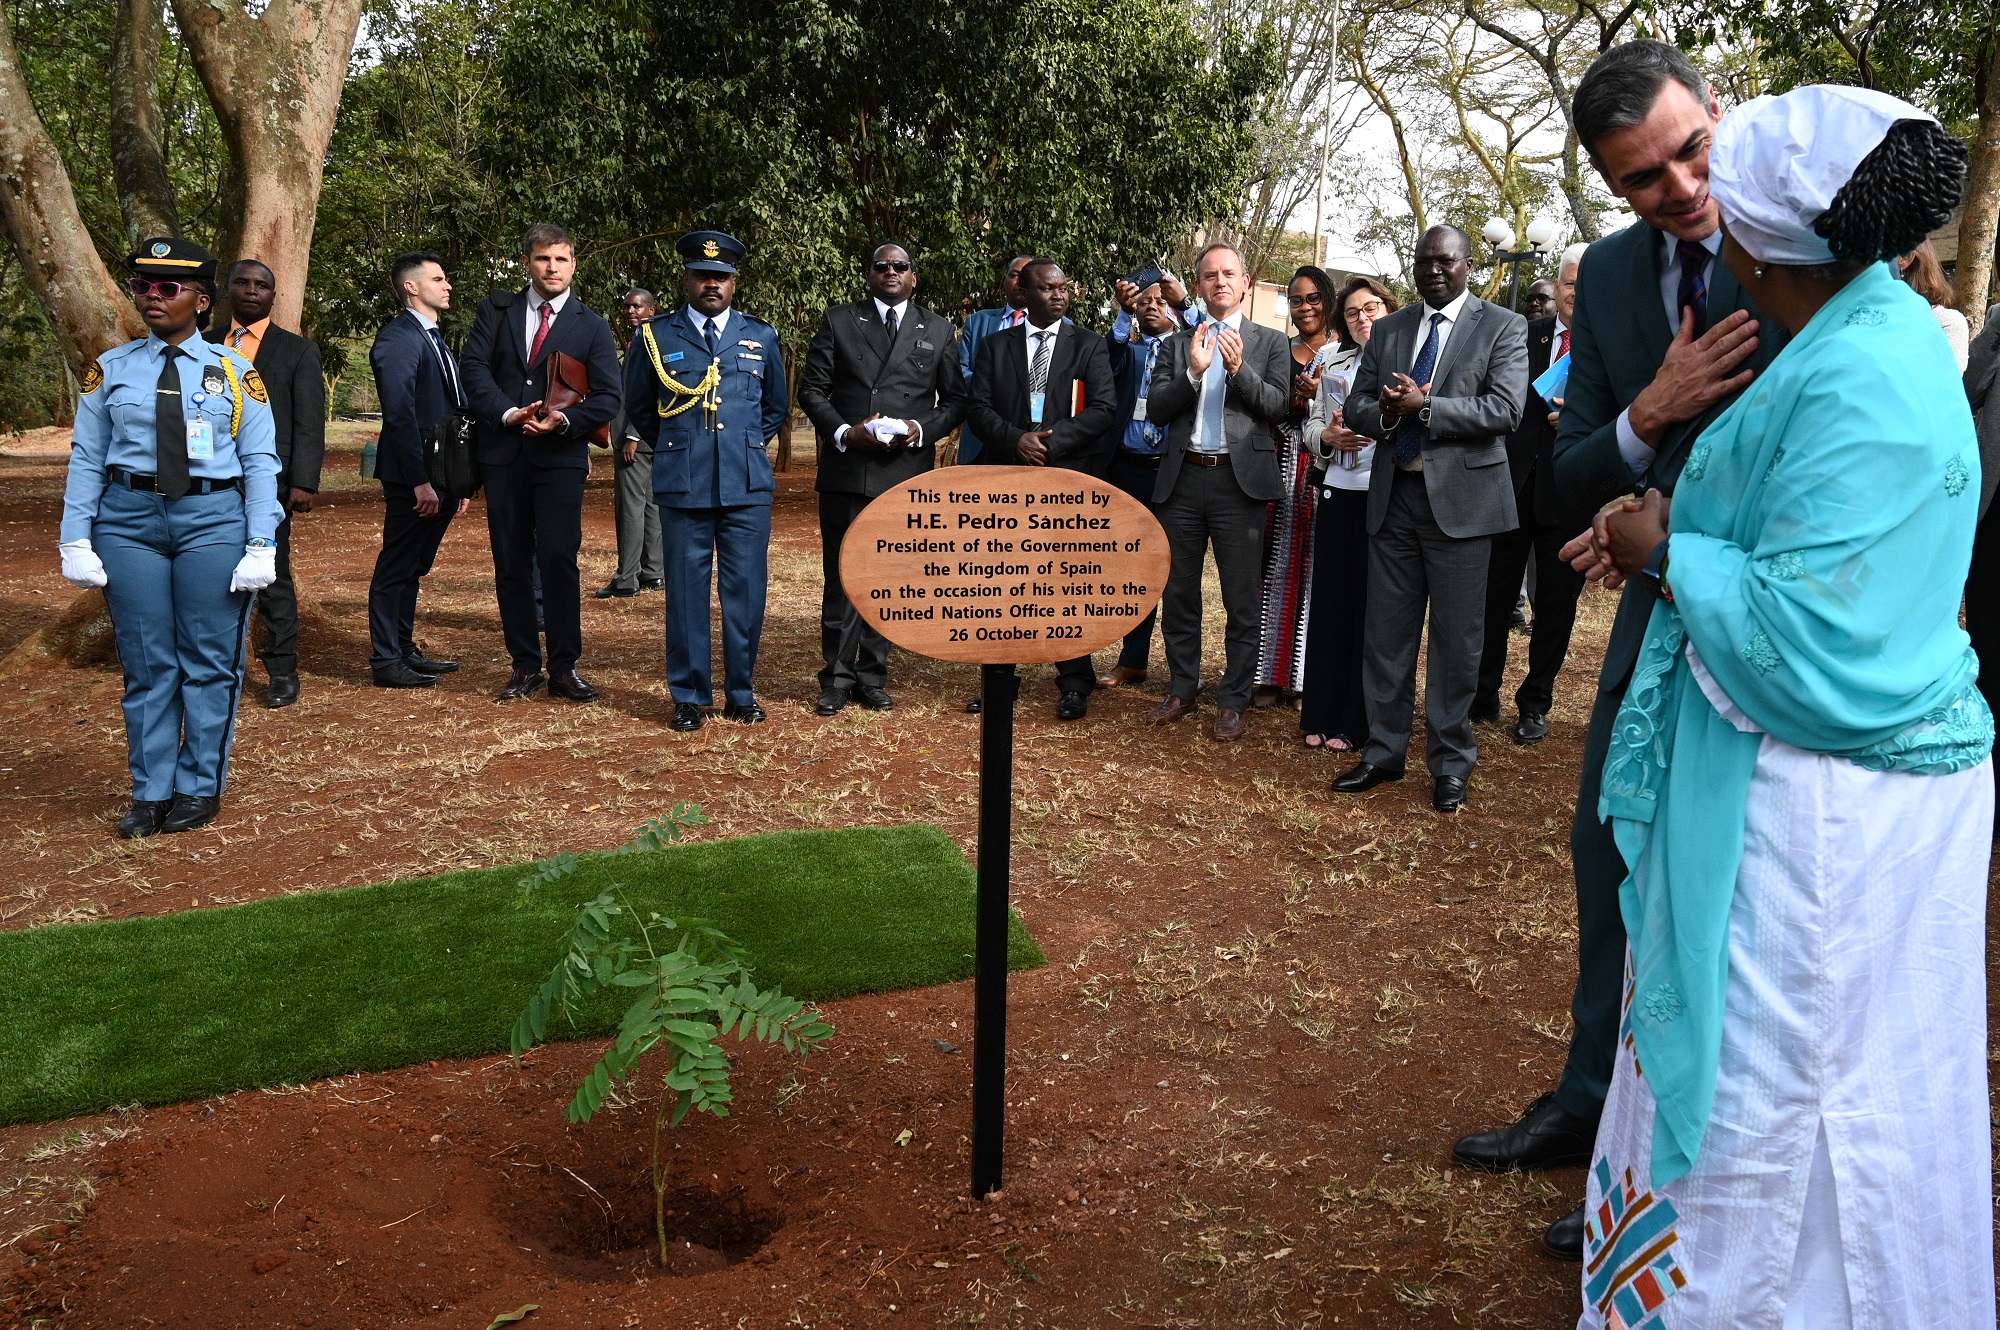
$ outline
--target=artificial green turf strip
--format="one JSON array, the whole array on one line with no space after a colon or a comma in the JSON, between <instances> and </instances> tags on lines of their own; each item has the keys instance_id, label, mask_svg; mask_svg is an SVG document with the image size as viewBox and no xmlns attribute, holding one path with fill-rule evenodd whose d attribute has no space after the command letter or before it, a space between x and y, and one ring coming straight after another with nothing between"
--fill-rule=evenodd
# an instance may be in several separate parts
<instances>
[{"instance_id":1,"label":"artificial green turf strip","mask_svg":"<svg viewBox=\"0 0 2000 1330\"><path fill-rule=\"evenodd\" d=\"M745 946L757 981L813 1001L957 981L973 974L975 877L957 845L933 825L792 832L684 845L640 856L584 856L576 873L524 896L519 885L531 867L512 865L143 919L0 933L0 1123L58 1119L128 1103L159 1103L506 1050L511 1025L557 960L576 907L619 880L636 908L705 918ZM608 1033L631 993L606 994L572 1029L558 1017L552 1038ZM1037 968L1046 959L1017 917L1010 925L1010 967Z\"/></svg>"}]
</instances>

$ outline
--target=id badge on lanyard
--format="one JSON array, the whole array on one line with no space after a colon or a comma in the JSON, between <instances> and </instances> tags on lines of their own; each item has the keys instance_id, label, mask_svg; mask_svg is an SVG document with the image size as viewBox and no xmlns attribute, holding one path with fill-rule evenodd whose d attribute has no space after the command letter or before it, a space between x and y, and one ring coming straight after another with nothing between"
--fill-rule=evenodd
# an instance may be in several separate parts
<instances>
[{"instance_id":1,"label":"id badge on lanyard","mask_svg":"<svg viewBox=\"0 0 2000 1330\"><path fill-rule=\"evenodd\" d=\"M187 419L186 443L189 461L208 461L214 458L214 434L213 423L200 412L206 397L206 393L198 392L191 398L197 413Z\"/></svg>"},{"instance_id":2,"label":"id badge on lanyard","mask_svg":"<svg viewBox=\"0 0 2000 1330\"><path fill-rule=\"evenodd\" d=\"M1044 419L1046 400L1046 392L1029 392L1031 421L1033 425L1040 426Z\"/></svg>"}]
</instances>

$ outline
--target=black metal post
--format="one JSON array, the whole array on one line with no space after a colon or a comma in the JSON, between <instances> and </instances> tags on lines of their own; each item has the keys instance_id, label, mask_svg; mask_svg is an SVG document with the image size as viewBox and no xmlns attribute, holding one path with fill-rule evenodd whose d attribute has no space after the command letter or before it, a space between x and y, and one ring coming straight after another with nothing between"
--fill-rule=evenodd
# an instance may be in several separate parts
<instances>
[{"instance_id":1,"label":"black metal post","mask_svg":"<svg viewBox=\"0 0 2000 1330\"><path fill-rule=\"evenodd\" d=\"M972 1194L976 1199L1001 1188L1004 1130L1013 729L1018 680L1014 664L982 666L982 713L976 923L976 966L972 1153Z\"/></svg>"}]
</instances>

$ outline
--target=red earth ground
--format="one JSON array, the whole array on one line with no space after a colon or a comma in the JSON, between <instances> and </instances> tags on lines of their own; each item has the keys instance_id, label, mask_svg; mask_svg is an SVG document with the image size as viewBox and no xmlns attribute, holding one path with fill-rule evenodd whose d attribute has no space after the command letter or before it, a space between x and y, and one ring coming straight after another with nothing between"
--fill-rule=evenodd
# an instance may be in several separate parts
<instances>
[{"instance_id":1,"label":"red earth ground","mask_svg":"<svg viewBox=\"0 0 2000 1330\"><path fill-rule=\"evenodd\" d=\"M1494 1179L1451 1167L1454 1137L1510 1118L1560 1070L1575 939L1566 839L1590 690L1614 601L1590 591L1546 742L1523 750L1489 726L1468 812L1438 819L1421 778L1346 800L1325 790L1343 760L1302 750L1291 711L1256 711L1245 743L1212 744L1204 715L1162 732L1139 723L1164 679L1096 698L1085 722L1057 725L1047 667L1030 669L1017 742L1015 899L1051 964L1012 979L1008 1183L996 1200L968 1200L971 985L832 1002L833 1047L804 1066L762 1047L741 1054L735 1116L672 1131L671 1262L655 1259L647 1168L654 1090L577 1129L560 1112L596 1045L553 1046L518 1068L499 1056L0 1131L0 1324L72 1327L482 1327L531 1303L533 1327L1216 1326L1566 1325L1575 1318L1577 1271L1538 1254L1538 1233L1581 1194L1581 1171ZM677 801L701 802L715 820L701 835L928 820L974 846L977 721L961 711L977 671L895 655L893 712L814 717L819 562L810 470L782 476L760 689L771 723L667 732L659 596L585 603L585 674L605 690L600 706L490 701L506 676L479 508L455 525L420 605L420 636L466 668L426 694L368 687L363 601L380 519L379 492L354 474L360 432L344 426L318 511L298 522L296 564L309 601L303 702L281 713L245 705L223 817L204 831L125 844L111 836L126 793L116 674L21 660L0 678L0 721L14 738L0 775L10 851L0 869L0 921L13 928L121 918L610 846ZM0 652L21 642L73 600L53 557L63 455L0 448ZM613 560L608 469L600 465L586 504L585 589L603 584Z\"/></svg>"}]
</instances>

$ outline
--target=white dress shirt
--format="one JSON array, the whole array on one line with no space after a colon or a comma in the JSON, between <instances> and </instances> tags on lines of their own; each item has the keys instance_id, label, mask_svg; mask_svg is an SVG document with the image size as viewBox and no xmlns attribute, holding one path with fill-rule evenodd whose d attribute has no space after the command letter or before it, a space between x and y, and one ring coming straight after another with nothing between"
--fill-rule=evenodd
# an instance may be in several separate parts
<instances>
[{"instance_id":1,"label":"white dress shirt","mask_svg":"<svg viewBox=\"0 0 2000 1330\"><path fill-rule=\"evenodd\" d=\"M1415 366L1433 325L1433 316L1442 315L1442 321L1435 323L1438 342L1432 377L1435 382L1437 368L1442 365L1450 338L1463 313L1470 294L1469 290L1462 292L1442 308L1434 308L1427 304L1422 306L1422 317L1411 349L1409 365L1402 372L1414 376ZM1395 462L1395 466L1408 471L1422 471L1424 463L1423 455L1419 453L1418 457L1407 463ZM1393 458L1393 447L1389 455Z\"/></svg>"},{"instance_id":2,"label":"white dress shirt","mask_svg":"<svg viewBox=\"0 0 2000 1330\"><path fill-rule=\"evenodd\" d=\"M552 327L554 321L561 313L570 295L568 288L552 299L544 300L531 285L526 303L524 353L531 355L541 318L540 311L543 305L548 305L552 311L550 318Z\"/></svg>"},{"instance_id":3,"label":"white dress shirt","mask_svg":"<svg viewBox=\"0 0 2000 1330\"><path fill-rule=\"evenodd\" d=\"M899 338L909 310L909 301L903 301L891 307L877 296L873 301L878 321L886 328L887 317L891 310L895 311ZM852 426L843 424L836 431L833 441L837 451L846 451L845 439ZM916 448L923 445L921 425L911 421L913 428L907 447Z\"/></svg>"},{"instance_id":4,"label":"white dress shirt","mask_svg":"<svg viewBox=\"0 0 2000 1330\"><path fill-rule=\"evenodd\" d=\"M1678 302L1681 274L1680 265L1676 260L1678 240L1666 235L1666 245L1659 265L1662 306L1670 329L1677 336L1682 317ZM1619 449L1636 481L1655 458L1657 450L1638 436L1630 424L1629 408L1616 418L1616 432ZM1720 227L1710 236L1698 242L1712 256L1708 268L1708 284L1712 291L1715 266L1714 257L1720 254L1724 237Z\"/></svg>"},{"instance_id":5,"label":"white dress shirt","mask_svg":"<svg viewBox=\"0 0 2000 1330\"><path fill-rule=\"evenodd\" d=\"M726 307L712 318L688 305L684 311L698 338L703 335L708 324L713 322L715 334L719 349L726 334L728 323L733 312L730 308Z\"/></svg>"}]
</instances>

